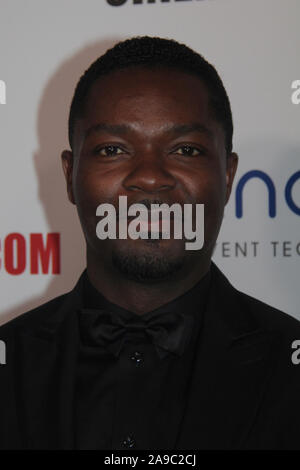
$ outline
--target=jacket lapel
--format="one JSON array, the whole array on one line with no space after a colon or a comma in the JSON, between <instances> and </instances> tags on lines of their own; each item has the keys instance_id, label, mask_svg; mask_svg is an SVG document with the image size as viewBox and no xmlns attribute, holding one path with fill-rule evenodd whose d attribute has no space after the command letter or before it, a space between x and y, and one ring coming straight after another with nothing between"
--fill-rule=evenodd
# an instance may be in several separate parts
<instances>
[{"instance_id":1,"label":"jacket lapel","mask_svg":"<svg viewBox=\"0 0 300 470\"><path fill-rule=\"evenodd\" d=\"M199 337L192 377L181 427L177 437L176 448L183 449L234 449L243 448L255 419L269 377L272 371L272 367L275 363L278 334L260 329L250 312L245 312L246 306L242 305L238 297L238 293L212 262L212 282L207 310L205 315L204 324Z\"/></svg>"},{"instance_id":2,"label":"jacket lapel","mask_svg":"<svg viewBox=\"0 0 300 470\"><path fill-rule=\"evenodd\" d=\"M74 445L74 428L73 417L75 372L78 348L78 317L75 310L80 306L81 298L80 293L81 277L72 292L66 295L61 307L51 315L51 319L46 320L33 330L29 325L28 331L20 326L16 333L15 344L15 388L16 404L19 424L24 447L32 449L72 449Z\"/></svg>"}]
</instances>

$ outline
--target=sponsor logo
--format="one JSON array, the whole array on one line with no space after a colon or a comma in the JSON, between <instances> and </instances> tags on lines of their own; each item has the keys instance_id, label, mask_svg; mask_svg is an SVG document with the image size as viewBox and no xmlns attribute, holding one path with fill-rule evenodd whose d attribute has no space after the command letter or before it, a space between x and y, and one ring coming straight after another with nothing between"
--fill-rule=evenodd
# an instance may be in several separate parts
<instances>
[{"instance_id":1,"label":"sponsor logo","mask_svg":"<svg viewBox=\"0 0 300 470\"><path fill-rule=\"evenodd\" d=\"M51 274L60 274L60 233L48 233L44 243L43 233L33 233L29 234L29 239L27 239L20 233L10 233L4 238L3 243L0 239L0 270L4 269L9 275L21 275L29 266L30 274L49 274L51 269Z\"/></svg>"},{"instance_id":2,"label":"sponsor logo","mask_svg":"<svg viewBox=\"0 0 300 470\"><path fill-rule=\"evenodd\" d=\"M276 217L276 190L275 185L271 177L266 173L262 171L258 170L251 170L243 175L239 181L236 188L235 198L236 206L236 218L243 218L243 194L246 183L253 178L257 178L261 180L265 183L267 190L266 194L268 199L269 217L273 218ZM295 184L300 178L300 171L296 171L295 173L291 175L286 184L284 192L285 200L287 205L291 211L297 215L300 215L300 206L297 205L293 198L292 192Z\"/></svg>"},{"instance_id":3,"label":"sponsor logo","mask_svg":"<svg viewBox=\"0 0 300 470\"><path fill-rule=\"evenodd\" d=\"M215 244L214 253L223 258L256 258L261 255L268 256L277 259L287 258L300 257L300 242L287 240L278 240L274 241L260 240L262 241L254 240L235 241L229 240L231 241L220 241Z\"/></svg>"}]
</instances>

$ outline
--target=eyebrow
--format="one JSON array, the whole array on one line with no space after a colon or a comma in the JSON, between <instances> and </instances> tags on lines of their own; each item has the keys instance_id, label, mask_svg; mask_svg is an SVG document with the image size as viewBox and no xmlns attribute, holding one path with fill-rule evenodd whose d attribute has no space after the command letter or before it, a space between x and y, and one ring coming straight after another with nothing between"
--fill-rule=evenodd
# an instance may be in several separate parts
<instances>
[{"instance_id":1,"label":"eyebrow","mask_svg":"<svg viewBox=\"0 0 300 470\"><path fill-rule=\"evenodd\" d=\"M188 124L183 124L166 127L165 130L168 133L176 135L182 135L187 134L193 132L198 132L206 135L212 139L213 137L213 133L211 129L204 125L200 123L195 122ZM113 135L123 135L129 133L132 129L131 125L123 124L118 124L116 125L104 123L99 123L89 127L85 133L85 139L94 133L98 133L105 132L109 133Z\"/></svg>"}]
</instances>

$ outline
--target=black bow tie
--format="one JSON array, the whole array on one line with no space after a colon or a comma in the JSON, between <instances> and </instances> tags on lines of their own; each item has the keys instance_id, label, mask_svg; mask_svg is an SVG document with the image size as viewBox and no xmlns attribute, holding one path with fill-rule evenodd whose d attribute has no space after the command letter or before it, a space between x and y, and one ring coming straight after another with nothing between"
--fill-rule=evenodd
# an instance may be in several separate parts
<instances>
[{"instance_id":1,"label":"black bow tie","mask_svg":"<svg viewBox=\"0 0 300 470\"><path fill-rule=\"evenodd\" d=\"M148 335L155 346L160 357L164 357L168 351L181 355L183 352L193 328L193 319L191 315L185 315L181 313L167 312L158 313L157 315L148 317L138 316L127 319L107 310L98 310L85 308L80 310L80 330L85 343L92 346L103 346L116 356L119 355L125 341L125 337L126 333L136 331L143 331Z\"/></svg>"}]
</instances>

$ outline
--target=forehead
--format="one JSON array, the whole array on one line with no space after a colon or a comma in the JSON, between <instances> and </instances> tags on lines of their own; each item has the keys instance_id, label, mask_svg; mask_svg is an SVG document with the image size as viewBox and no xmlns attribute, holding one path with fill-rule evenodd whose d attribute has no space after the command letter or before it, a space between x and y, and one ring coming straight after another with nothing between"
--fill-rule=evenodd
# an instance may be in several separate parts
<instances>
[{"instance_id":1,"label":"forehead","mask_svg":"<svg viewBox=\"0 0 300 470\"><path fill-rule=\"evenodd\" d=\"M209 96L206 86L199 77L176 69L163 67L149 68L133 66L122 70L114 71L100 77L92 85L87 96L83 115L75 129L75 140L85 138L88 130L100 122L114 125L127 124L137 131L146 132L150 136L176 125L187 125L193 122L198 122L220 133L220 126L213 118L209 102Z\"/></svg>"},{"instance_id":2,"label":"forehead","mask_svg":"<svg viewBox=\"0 0 300 470\"><path fill-rule=\"evenodd\" d=\"M101 106L109 107L113 104L119 108L128 104L135 105L136 111L146 100L149 104L151 103L157 107L161 104L162 108L170 107L178 112L180 105L186 106L187 105L194 110L204 111L208 104L208 93L201 79L193 75L175 69L162 67L158 68L147 68L134 66L121 70L115 71L101 77L95 81L90 90L86 99L84 116L86 117L97 112L97 105ZM140 111L146 111L144 108Z\"/></svg>"}]
</instances>

